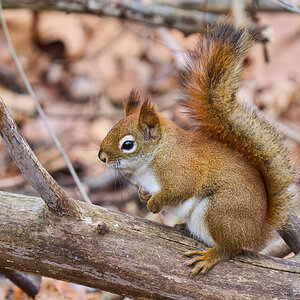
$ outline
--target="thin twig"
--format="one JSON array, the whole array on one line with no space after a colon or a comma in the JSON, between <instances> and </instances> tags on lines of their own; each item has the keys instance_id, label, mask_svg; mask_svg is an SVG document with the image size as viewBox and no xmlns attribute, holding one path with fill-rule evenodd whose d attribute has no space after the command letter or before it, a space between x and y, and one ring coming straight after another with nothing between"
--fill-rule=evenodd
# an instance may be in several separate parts
<instances>
[{"instance_id":1,"label":"thin twig","mask_svg":"<svg viewBox=\"0 0 300 300\"><path fill-rule=\"evenodd\" d=\"M188 10L197 10L204 11L212 13L225 14L229 13L231 10L232 0L188 0L190 1L182 0L151 0L156 4L164 5L178 8ZM275 0L272 1L268 0L259 0L256 9L257 11L272 12L283 12L285 8L281 5L278 5ZM247 12L252 10L252 0L247 0L247 4L246 8Z\"/></svg>"},{"instance_id":2,"label":"thin twig","mask_svg":"<svg viewBox=\"0 0 300 300\"><path fill-rule=\"evenodd\" d=\"M55 133L48 122L47 118L30 83L17 56L11 40L7 25L3 13L2 4L1 0L0 1L0 16L1 22L9 50L19 73L21 77L28 92L32 98L34 102L38 112L49 134L63 157L78 188L85 202L90 203L91 202L82 185L77 174L73 167L71 162L62 146Z\"/></svg>"},{"instance_id":3,"label":"thin twig","mask_svg":"<svg viewBox=\"0 0 300 300\"><path fill-rule=\"evenodd\" d=\"M300 14L300 9L288 1L286 0L274 0L280 3L288 10L295 13Z\"/></svg>"},{"instance_id":4,"label":"thin twig","mask_svg":"<svg viewBox=\"0 0 300 300\"><path fill-rule=\"evenodd\" d=\"M107 16L144 23L149 25L170 27L175 28L186 34L197 33L204 23L210 23L214 22L218 19L218 15L196 11L189 11L165 5L161 5L151 2L132 0L124 0L120 1L116 0L96 0L74 1L59 0L47 1L35 1L31 0L25 1L7 0L2 2L6 8L26 8L33 9L37 11L42 10L56 10L68 12L84 13L95 14L101 16Z\"/></svg>"}]
</instances>

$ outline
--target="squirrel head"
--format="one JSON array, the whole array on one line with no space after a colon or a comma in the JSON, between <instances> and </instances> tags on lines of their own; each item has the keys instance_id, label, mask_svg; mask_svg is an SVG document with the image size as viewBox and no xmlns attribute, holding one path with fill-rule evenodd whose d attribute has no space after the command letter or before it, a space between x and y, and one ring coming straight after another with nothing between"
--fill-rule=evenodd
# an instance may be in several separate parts
<instances>
[{"instance_id":1,"label":"squirrel head","mask_svg":"<svg viewBox=\"0 0 300 300\"><path fill-rule=\"evenodd\" d=\"M126 102L125 109L126 117L123 119L112 128L102 142L99 151L98 157L110 167L121 169L135 170L144 165L146 161L151 161L153 157L153 154L161 138L161 129L160 118L149 98L142 103L141 102L140 97L137 91L133 90L128 98Z\"/></svg>"}]
</instances>

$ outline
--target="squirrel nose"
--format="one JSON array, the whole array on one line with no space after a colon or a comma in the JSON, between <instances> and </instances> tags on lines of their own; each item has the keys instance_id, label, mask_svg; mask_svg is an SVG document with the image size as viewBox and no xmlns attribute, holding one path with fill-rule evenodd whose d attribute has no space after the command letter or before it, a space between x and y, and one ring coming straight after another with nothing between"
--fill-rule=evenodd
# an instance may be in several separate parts
<instances>
[{"instance_id":1,"label":"squirrel nose","mask_svg":"<svg viewBox=\"0 0 300 300\"><path fill-rule=\"evenodd\" d=\"M98 154L99 159L103 162L105 162L103 163L107 162L107 159L106 154L104 154L102 150L101 148Z\"/></svg>"}]
</instances>

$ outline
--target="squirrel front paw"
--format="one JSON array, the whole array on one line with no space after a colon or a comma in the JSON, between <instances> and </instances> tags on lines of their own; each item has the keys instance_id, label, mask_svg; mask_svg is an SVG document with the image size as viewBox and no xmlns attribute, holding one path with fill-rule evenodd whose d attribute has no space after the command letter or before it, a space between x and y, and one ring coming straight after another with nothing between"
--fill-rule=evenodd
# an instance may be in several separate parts
<instances>
[{"instance_id":1,"label":"squirrel front paw","mask_svg":"<svg viewBox=\"0 0 300 300\"><path fill-rule=\"evenodd\" d=\"M140 188L138 190L138 195L141 202L146 203L152 196L153 195L144 190Z\"/></svg>"},{"instance_id":2,"label":"squirrel front paw","mask_svg":"<svg viewBox=\"0 0 300 300\"><path fill-rule=\"evenodd\" d=\"M147 209L151 212L155 214L159 213L162 210L163 206L159 201L155 199L156 198L152 196L148 202L147 203Z\"/></svg>"}]
</instances>

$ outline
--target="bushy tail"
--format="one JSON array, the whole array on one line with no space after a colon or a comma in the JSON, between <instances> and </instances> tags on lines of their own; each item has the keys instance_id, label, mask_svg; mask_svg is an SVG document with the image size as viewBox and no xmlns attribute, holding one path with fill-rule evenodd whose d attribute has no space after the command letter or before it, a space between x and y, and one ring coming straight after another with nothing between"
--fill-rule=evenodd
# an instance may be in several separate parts
<instances>
[{"instance_id":1,"label":"bushy tail","mask_svg":"<svg viewBox=\"0 0 300 300\"><path fill-rule=\"evenodd\" d=\"M288 213L289 202L292 196L288 188L295 182L294 173L290 165L290 154L288 149L285 145L281 134L258 114L258 112L246 106L238 103L236 97L239 81L239 77L242 64L251 46L256 38L253 28L249 25L238 28L227 22L221 22L207 28L200 36L198 44L190 54L190 60L185 70L179 74L179 82L184 93L184 105L190 109L193 118L202 130L211 136L225 143L245 155L262 173L267 190L268 200L268 206L267 221L270 226L277 228L283 224Z\"/></svg>"}]
</instances>

